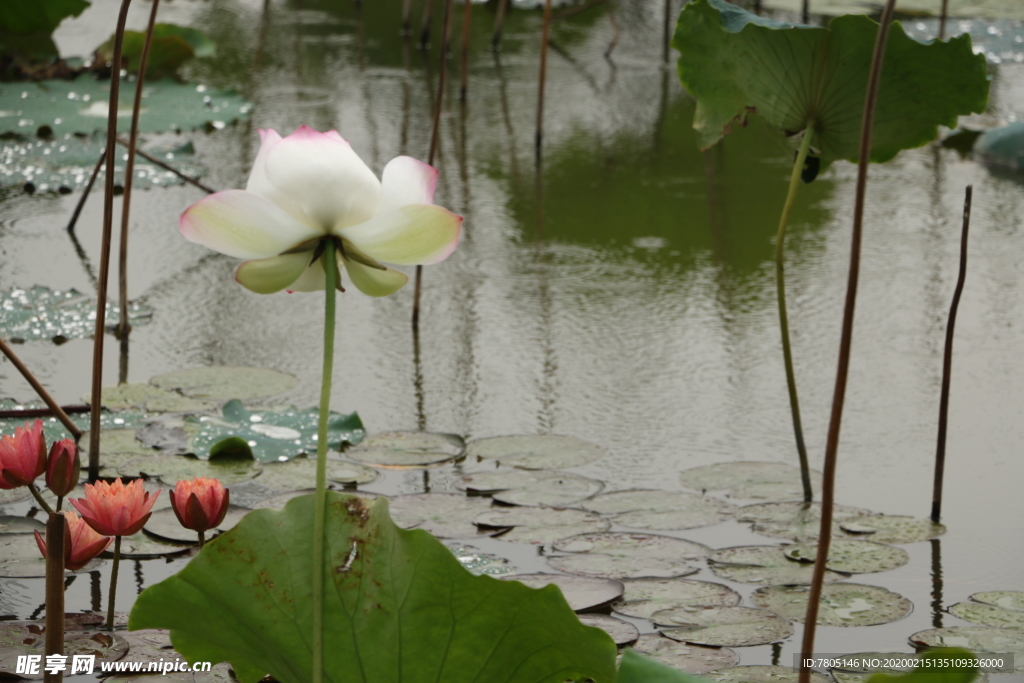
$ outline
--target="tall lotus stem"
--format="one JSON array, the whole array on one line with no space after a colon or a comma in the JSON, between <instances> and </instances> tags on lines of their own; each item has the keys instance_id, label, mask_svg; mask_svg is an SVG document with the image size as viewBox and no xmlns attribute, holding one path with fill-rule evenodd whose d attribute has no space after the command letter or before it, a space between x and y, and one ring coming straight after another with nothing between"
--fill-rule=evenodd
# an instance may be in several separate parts
<instances>
[{"instance_id":1,"label":"tall lotus stem","mask_svg":"<svg viewBox=\"0 0 1024 683\"><path fill-rule=\"evenodd\" d=\"M472 4L472 0L465 0L464 7L461 40L461 59L460 82L460 100L465 101L467 96L468 82L468 63L470 32L471 22Z\"/></svg>"},{"instance_id":2,"label":"tall lotus stem","mask_svg":"<svg viewBox=\"0 0 1024 683\"><path fill-rule=\"evenodd\" d=\"M412 5L412 0L403 0L403 5L401 29L401 35L407 39L411 33L410 20Z\"/></svg>"},{"instance_id":3,"label":"tall lotus stem","mask_svg":"<svg viewBox=\"0 0 1024 683\"><path fill-rule=\"evenodd\" d=\"M500 45L504 22L507 11L509 0L498 0L498 5L493 33L491 43L492 52L500 49Z\"/></svg>"},{"instance_id":4,"label":"tall lotus stem","mask_svg":"<svg viewBox=\"0 0 1024 683\"><path fill-rule=\"evenodd\" d=\"M886 43L896 0L888 0L881 17L872 60L863 114L858 159L858 165L848 284L845 298L840 347L832 407L826 444L821 509L821 518L817 551L809 594L801 652L808 656L814 652L815 632L827 558L830 544L833 513L835 472L843 406L848 375L859 270L862 230L868 167L870 161L871 135ZM798 683L810 683L811 669L804 665L806 658L802 656Z\"/></svg>"},{"instance_id":5,"label":"tall lotus stem","mask_svg":"<svg viewBox=\"0 0 1024 683\"><path fill-rule=\"evenodd\" d=\"M333 366L336 298L338 277L335 253L336 246L332 237L324 240L325 249L321 257L326 276L324 342L321 393L319 408L316 483L314 512L313 581L313 683L322 683L324 658L323 621L325 520L326 506L326 458L328 447L328 427Z\"/></svg>"},{"instance_id":6,"label":"tall lotus stem","mask_svg":"<svg viewBox=\"0 0 1024 683\"><path fill-rule=\"evenodd\" d=\"M65 545L69 542L67 524L64 513L57 512L49 515L46 527L46 542L47 546L45 592L46 606L45 629L45 655L63 655L64 625L64 591ZM52 673L44 672L44 683L60 683L64 677L61 672Z\"/></svg>"},{"instance_id":7,"label":"tall lotus stem","mask_svg":"<svg viewBox=\"0 0 1024 683\"><path fill-rule=\"evenodd\" d=\"M434 0L427 0L424 8L419 45L419 49L426 49L429 45L431 30Z\"/></svg>"},{"instance_id":8,"label":"tall lotus stem","mask_svg":"<svg viewBox=\"0 0 1024 683\"><path fill-rule=\"evenodd\" d=\"M543 132L543 119L547 53L549 39L552 9L552 0L545 0L545 6L541 48L538 93L538 103L536 119L535 148L535 153L538 159L541 153Z\"/></svg>"},{"instance_id":9,"label":"tall lotus stem","mask_svg":"<svg viewBox=\"0 0 1024 683\"><path fill-rule=\"evenodd\" d=\"M791 348L785 290L784 251L786 229L793 204L801 178L801 174L808 154L813 133L814 121L808 120L792 171L787 195L779 223L775 247L775 265L778 305L784 361L792 419L801 471L802 484L805 502L811 502L813 496L807 452L803 434L796 381Z\"/></svg>"},{"instance_id":10,"label":"tall lotus stem","mask_svg":"<svg viewBox=\"0 0 1024 683\"><path fill-rule=\"evenodd\" d=\"M115 537L109 594L109 598L106 625L107 630L114 631L114 614L116 595L116 590L120 555L121 541L122 537L118 535Z\"/></svg>"},{"instance_id":11,"label":"tall lotus stem","mask_svg":"<svg viewBox=\"0 0 1024 683\"><path fill-rule=\"evenodd\" d=\"M201 531L196 533L198 533L198 546L200 550L204 547L205 543L205 533Z\"/></svg>"}]
</instances>

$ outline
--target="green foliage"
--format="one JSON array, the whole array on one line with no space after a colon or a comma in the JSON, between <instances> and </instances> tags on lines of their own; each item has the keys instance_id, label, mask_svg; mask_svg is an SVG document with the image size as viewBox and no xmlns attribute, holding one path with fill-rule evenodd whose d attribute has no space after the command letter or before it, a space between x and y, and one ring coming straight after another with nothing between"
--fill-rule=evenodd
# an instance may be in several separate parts
<instances>
[{"instance_id":1,"label":"green foliage","mask_svg":"<svg viewBox=\"0 0 1024 683\"><path fill-rule=\"evenodd\" d=\"M555 586L535 590L520 584L469 574L441 543L423 530L403 531L390 522L386 498L371 503L357 497L328 491L325 534L325 682L332 683L483 681L490 683L561 683L567 680L615 681L615 645L605 632L581 624ZM300 683L311 679L312 494L291 500L282 512L261 510L248 514L235 528L212 541L179 573L143 591L131 612L129 629L170 628L173 645L188 661L230 661L242 683L254 683L268 673L284 683Z\"/></svg>"},{"instance_id":2,"label":"green foliage","mask_svg":"<svg viewBox=\"0 0 1024 683\"><path fill-rule=\"evenodd\" d=\"M864 15L840 16L826 28L786 24L756 16L722 0L694 0L680 14L673 45L681 52L678 67L681 81L698 103L694 121L701 149L711 147L736 125L745 125L748 115L754 111L772 125L793 134L813 126L813 145L821 150L822 169L837 159L856 161L867 81L878 24ZM984 110L989 90L985 56L973 54L969 35L926 44L910 39L896 21L890 31L878 99L870 160L885 162L904 149L920 146L936 137L938 124L955 127L957 116Z\"/></svg>"},{"instance_id":3,"label":"green foliage","mask_svg":"<svg viewBox=\"0 0 1024 683\"><path fill-rule=\"evenodd\" d=\"M0 3L0 34L35 35L49 36L66 17L80 15L91 4L86 0L10 0Z\"/></svg>"},{"instance_id":4,"label":"green foliage","mask_svg":"<svg viewBox=\"0 0 1024 683\"><path fill-rule=\"evenodd\" d=\"M171 24L155 24L146 73L146 78L167 78L176 75L178 69L187 61L193 57L204 57L213 56L216 51L213 41L200 31ZM145 40L145 32L125 31L122 49L123 63L130 73L137 73L140 63ZM106 63L111 62L113 58L114 36L96 49L97 60Z\"/></svg>"},{"instance_id":5,"label":"green foliage","mask_svg":"<svg viewBox=\"0 0 1024 683\"><path fill-rule=\"evenodd\" d=\"M617 683L707 683L707 680L684 672L643 656L632 649L627 649L623 655L618 674Z\"/></svg>"},{"instance_id":6,"label":"green foliage","mask_svg":"<svg viewBox=\"0 0 1024 683\"><path fill-rule=\"evenodd\" d=\"M943 664L941 660L973 659L974 655L970 651L959 648L946 648L924 652L918 658L922 661L913 670L903 674L876 673L869 678L867 683L969 683L977 678L977 667L954 667L948 664Z\"/></svg>"}]
</instances>

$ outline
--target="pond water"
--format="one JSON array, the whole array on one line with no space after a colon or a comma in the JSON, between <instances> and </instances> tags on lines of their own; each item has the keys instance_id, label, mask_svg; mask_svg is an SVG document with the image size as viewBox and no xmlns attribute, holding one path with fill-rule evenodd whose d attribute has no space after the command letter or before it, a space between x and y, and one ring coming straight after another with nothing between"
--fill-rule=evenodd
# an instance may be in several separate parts
<instances>
[{"instance_id":1,"label":"pond water","mask_svg":"<svg viewBox=\"0 0 1024 683\"><path fill-rule=\"evenodd\" d=\"M410 321L413 287L380 301L353 290L340 297L333 409L358 412L370 432L417 427L472 437L548 433L581 437L608 448L608 457L574 471L602 480L608 489L651 488L682 490L677 473L699 465L745 460L796 462L776 316L772 248L794 149L756 120L707 153L698 152L691 126L694 105L663 58L663 3L641 0L614 4L621 37L610 59L603 57L614 31L604 6L556 23L549 66L542 167L535 165L533 149L541 14L513 12L498 57L488 51L493 8L474 7L468 98L458 101L458 59L452 58L440 135L438 203L466 216L462 243L449 260L425 270L419 359L414 358ZM819 627L818 652L909 651L907 636L932 626L969 624L940 610L984 590L1024 590L1024 457L1024 362L1024 182L995 173L950 149L927 146L871 168L854 346L839 457L837 503L921 518L929 514L944 331L956 274L964 186L974 184L969 273L957 325L943 516L949 531L937 542L906 545L911 561L894 571L861 578L909 597L914 613L882 627ZM217 42L219 56L188 67L190 81L239 90L254 104L250 118L217 131L158 137L192 140L207 185L220 189L243 187L258 147L257 128L338 130L377 173L394 155L428 156L431 101L438 81L437 47L425 54L398 36L400 3L230 0L172 0L161 7L161 20L202 28ZM185 185L137 192L133 197L129 276L131 296L154 309L153 320L131 334L126 378L140 383L157 374L193 366L232 365L274 368L299 377L299 388L273 401L313 407L319 392L322 295L255 295L232 282L236 262L181 239L177 216L203 193ZM787 245L789 311L806 434L813 462L820 468L831 398L847 269L855 168L842 161L799 192ZM77 233L82 254L63 229L80 193L67 194L0 191L0 290L36 285L93 292L102 204L97 193L86 205ZM91 341L73 340L61 345L33 341L15 348L60 402L75 403L89 392ZM91 8L56 33L62 55L83 54L110 35L119 2L94 0ZM448 491L473 462L426 471L391 471L364 489L387 494ZM994 65L990 120L1024 117L1024 65L1007 58ZM0 581L0 614L38 616L43 580ZM672 534L718 548L774 542L735 522ZM136 590L174 572L184 561L149 560L122 574L118 609L128 610ZM550 570L535 547L474 539L475 546L505 557L523 571ZM791 663L800 641L798 633L780 646L742 648L742 664ZM70 586L68 610L96 608L107 568ZM35 398L8 362L0 366L0 397ZM105 384L118 382L119 347L111 338L106 347ZM143 27L149 4L137 2L128 27ZM731 583L749 604L750 585ZM720 581L706 568L692 578Z\"/></svg>"}]
</instances>

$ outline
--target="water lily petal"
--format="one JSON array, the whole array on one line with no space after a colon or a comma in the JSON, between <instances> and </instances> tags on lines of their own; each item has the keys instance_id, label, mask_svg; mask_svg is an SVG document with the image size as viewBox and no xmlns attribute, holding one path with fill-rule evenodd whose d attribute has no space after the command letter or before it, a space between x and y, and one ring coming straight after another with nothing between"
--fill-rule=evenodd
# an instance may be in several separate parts
<instances>
[{"instance_id":1,"label":"water lily petal","mask_svg":"<svg viewBox=\"0 0 1024 683\"><path fill-rule=\"evenodd\" d=\"M344 264L353 285L366 295L377 297L381 297L390 295L402 288L408 281L408 276L401 272L390 268L378 269L352 261L346 260Z\"/></svg>"},{"instance_id":2,"label":"water lily petal","mask_svg":"<svg viewBox=\"0 0 1024 683\"><path fill-rule=\"evenodd\" d=\"M296 221L277 205L265 198L245 190L227 190L209 196L192 205L180 216L179 229L185 238L214 250L236 258L259 259L277 255L303 242L317 237L320 232Z\"/></svg>"},{"instance_id":3,"label":"water lily petal","mask_svg":"<svg viewBox=\"0 0 1024 683\"><path fill-rule=\"evenodd\" d=\"M235 280L251 291L262 294L270 294L286 289L296 281L308 267L313 255L312 251L291 254L284 254L265 259L245 261L236 269Z\"/></svg>"},{"instance_id":4,"label":"water lily petal","mask_svg":"<svg viewBox=\"0 0 1024 683\"><path fill-rule=\"evenodd\" d=\"M430 165L409 156L400 156L391 160L384 168L381 185L381 198L378 213L384 213L411 204L432 204L438 176L438 170Z\"/></svg>"},{"instance_id":5,"label":"water lily petal","mask_svg":"<svg viewBox=\"0 0 1024 683\"><path fill-rule=\"evenodd\" d=\"M378 215L362 224L333 231L371 258L384 262L403 265L433 264L443 260L453 252L459 240L463 218L443 208L426 204L412 204Z\"/></svg>"},{"instance_id":6,"label":"water lily petal","mask_svg":"<svg viewBox=\"0 0 1024 683\"><path fill-rule=\"evenodd\" d=\"M248 190L274 202L300 222L325 234L333 228L354 225L368 220L377 210L380 194L380 181L345 141L335 132L321 133L303 125L286 138L275 140L267 133L247 185Z\"/></svg>"}]
</instances>

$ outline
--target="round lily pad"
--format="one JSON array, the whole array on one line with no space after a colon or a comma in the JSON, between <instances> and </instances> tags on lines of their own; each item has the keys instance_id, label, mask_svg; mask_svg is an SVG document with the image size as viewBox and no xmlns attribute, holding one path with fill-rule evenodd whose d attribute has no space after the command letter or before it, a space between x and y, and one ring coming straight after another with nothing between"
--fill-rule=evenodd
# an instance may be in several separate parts
<instances>
[{"instance_id":1,"label":"round lily pad","mask_svg":"<svg viewBox=\"0 0 1024 683\"><path fill-rule=\"evenodd\" d=\"M839 523L840 529L847 535L862 538L880 543L892 543L897 544L918 542L932 539L944 534L947 528L943 525L935 523L927 518L885 515L879 514L853 518Z\"/></svg>"},{"instance_id":2,"label":"round lily pad","mask_svg":"<svg viewBox=\"0 0 1024 683\"><path fill-rule=\"evenodd\" d=\"M783 463L743 461L712 464L691 469L680 473L680 482L684 487L699 491L726 491L731 498L774 500L800 498L803 494L801 475L799 467ZM820 490L821 480L821 472L812 470L812 485L815 490Z\"/></svg>"},{"instance_id":3,"label":"round lily pad","mask_svg":"<svg viewBox=\"0 0 1024 683\"><path fill-rule=\"evenodd\" d=\"M151 378L150 383L159 388L175 391L192 398L211 400L224 400L235 399L244 401L272 396L292 390L298 385L298 380L294 376L274 370L263 368L239 367L223 367L199 367L168 373Z\"/></svg>"},{"instance_id":4,"label":"round lily pad","mask_svg":"<svg viewBox=\"0 0 1024 683\"><path fill-rule=\"evenodd\" d=\"M29 621L0 622L0 674L12 674L16 672L17 657L27 655L45 655L45 627L43 622ZM128 643L120 636L104 631L90 630L70 630L65 633L63 651L70 661L73 655L94 655L98 661L118 661L128 652ZM43 670L41 666L38 675L28 675L18 674L19 678L43 679Z\"/></svg>"},{"instance_id":5,"label":"round lily pad","mask_svg":"<svg viewBox=\"0 0 1024 683\"><path fill-rule=\"evenodd\" d=\"M623 583L614 580L553 574L537 573L504 576L501 580L518 581L532 588L540 588L553 584L558 586L570 607L577 612L599 609L610 604L621 597L623 593Z\"/></svg>"},{"instance_id":6,"label":"round lily pad","mask_svg":"<svg viewBox=\"0 0 1024 683\"><path fill-rule=\"evenodd\" d=\"M143 528L146 532L162 539L167 539L175 543L190 544L198 544L198 532L183 527L172 509L168 508L153 513ZM243 516L252 510L236 506L230 506L225 518L217 529L210 530L206 532L207 541L219 531L226 531L235 525ZM176 548L179 552L182 548Z\"/></svg>"},{"instance_id":7,"label":"round lily pad","mask_svg":"<svg viewBox=\"0 0 1024 683\"><path fill-rule=\"evenodd\" d=\"M732 581L764 585L809 585L812 579L813 565L797 562L787 557L783 546L741 546L716 550L708 557L711 571L721 578ZM824 581L830 583L843 580L849 576L830 571L825 571Z\"/></svg>"},{"instance_id":8,"label":"round lily pad","mask_svg":"<svg viewBox=\"0 0 1024 683\"><path fill-rule=\"evenodd\" d=\"M872 573L886 571L902 566L909 561L909 555L905 550L889 545L868 541L836 539L831 541L826 565L828 569L851 574L864 573ZM818 547L818 543L801 543L788 546L784 551L787 557L800 562L814 564Z\"/></svg>"},{"instance_id":9,"label":"round lily pad","mask_svg":"<svg viewBox=\"0 0 1024 683\"><path fill-rule=\"evenodd\" d=\"M255 460L227 459L213 460L200 460L194 457L158 454L151 456L144 456L131 459L119 467L117 471L124 476L158 478L165 484L172 486L181 480L187 480L198 477L216 478L226 486L249 480L258 475L263 469L263 465Z\"/></svg>"},{"instance_id":10,"label":"round lily pad","mask_svg":"<svg viewBox=\"0 0 1024 683\"><path fill-rule=\"evenodd\" d=\"M133 408L145 411L158 412L198 412L210 409L216 403L184 396L178 393L149 384L121 384L114 387L103 387L101 397L102 405L108 409L118 409Z\"/></svg>"},{"instance_id":11,"label":"round lily pad","mask_svg":"<svg viewBox=\"0 0 1024 683\"><path fill-rule=\"evenodd\" d=\"M726 648L714 648L688 644L675 641L656 634L643 634L639 638L632 648L663 664L693 674L702 675L711 670L732 666L740 661L739 655L733 650Z\"/></svg>"},{"instance_id":12,"label":"round lily pad","mask_svg":"<svg viewBox=\"0 0 1024 683\"><path fill-rule=\"evenodd\" d=\"M507 559L489 553L485 553L474 547L460 544L447 545L463 567L472 573L478 575L502 576L510 574L515 571Z\"/></svg>"},{"instance_id":13,"label":"round lily pad","mask_svg":"<svg viewBox=\"0 0 1024 683\"><path fill-rule=\"evenodd\" d=\"M973 602L960 602L951 606L948 611L961 619L976 623L994 627L1024 629L1024 611Z\"/></svg>"},{"instance_id":14,"label":"round lily pad","mask_svg":"<svg viewBox=\"0 0 1024 683\"><path fill-rule=\"evenodd\" d=\"M510 508L492 508L475 518L474 523L485 527L514 527L501 536L502 540L521 543L546 544L567 536L590 532L605 531L610 527L610 521L595 514L575 509L549 508L543 507L512 507Z\"/></svg>"},{"instance_id":15,"label":"round lily pad","mask_svg":"<svg viewBox=\"0 0 1024 683\"><path fill-rule=\"evenodd\" d=\"M709 582L684 579L659 579L643 578L623 581L624 591L622 600L612 605L614 611L625 616L649 619L651 615L660 610L693 605L738 605L741 599L737 592L725 585Z\"/></svg>"},{"instance_id":16,"label":"round lily pad","mask_svg":"<svg viewBox=\"0 0 1024 683\"><path fill-rule=\"evenodd\" d=\"M766 610L737 606L713 606L703 605L681 607L655 612L651 617L651 621L661 628L661 634L671 639L694 644L721 647L735 647L759 645L782 641L794 633L790 621Z\"/></svg>"},{"instance_id":17,"label":"round lily pad","mask_svg":"<svg viewBox=\"0 0 1024 683\"><path fill-rule=\"evenodd\" d=\"M23 516L6 516L0 516L0 535L13 534L30 534L34 531L38 531L45 535L46 524L36 519Z\"/></svg>"},{"instance_id":18,"label":"round lily pad","mask_svg":"<svg viewBox=\"0 0 1024 683\"><path fill-rule=\"evenodd\" d=\"M100 429L100 454L101 466L106 467L111 466L108 462L108 458L114 456L121 456L122 460L128 455L135 457L157 455L159 452L143 443L137 439L137 430L133 428L117 428L113 429ZM80 456L83 469L88 467L88 446L91 436L91 431L85 431L80 441L82 448Z\"/></svg>"},{"instance_id":19,"label":"round lily pad","mask_svg":"<svg viewBox=\"0 0 1024 683\"><path fill-rule=\"evenodd\" d=\"M823 586L817 624L831 626L868 626L888 623L906 617L913 609L912 603L904 597L880 587L847 583L836 583ZM806 615L808 586L768 586L755 590L750 599L753 603L789 619L802 623Z\"/></svg>"},{"instance_id":20,"label":"round lily pad","mask_svg":"<svg viewBox=\"0 0 1024 683\"><path fill-rule=\"evenodd\" d=\"M74 289L59 291L36 285L28 289L16 288L0 293L0 336L7 340L34 341L60 339L86 339L94 336L97 304L92 298ZM133 327L147 324L152 316L152 309L135 303L129 303L129 320ZM105 321L108 328L119 324L120 308L108 303ZM0 127L3 121L4 107L0 103ZM1 93L10 84L0 84Z\"/></svg>"},{"instance_id":21,"label":"round lily pad","mask_svg":"<svg viewBox=\"0 0 1024 683\"><path fill-rule=\"evenodd\" d=\"M440 538L470 538L482 535L492 535L499 533L501 529L480 530L474 523L475 519L491 507L491 501L484 498L474 498L459 494L430 493L396 496L390 499L389 508L392 519L401 528L416 528L423 529Z\"/></svg>"},{"instance_id":22,"label":"round lily pad","mask_svg":"<svg viewBox=\"0 0 1024 683\"><path fill-rule=\"evenodd\" d=\"M560 539L554 543L554 550L578 554L549 557L548 562L552 567L568 573L619 579L649 577L672 577L688 575L699 571L700 567L696 563L708 556L710 549L703 545L682 539L656 535L624 532L601 532L581 535Z\"/></svg>"},{"instance_id":23,"label":"round lily pad","mask_svg":"<svg viewBox=\"0 0 1024 683\"><path fill-rule=\"evenodd\" d=\"M46 576L46 563L37 545L33 534L11 534L0 536L0 578L21 578L42 577ZM76 571L85 572L95 569L99 561L97 560Z\"/></svg>"},{"instance_id":24,"label":"round lily pad","mask_svg":"<svg viewBox=\"0 0 1024 683\"><path fill-rule=\"evenodd\" d=\"M293 491L316 486L316 459L300 457L288 462L268 463L262 467L262 472L256 481L260 486L277 491ZM379 477L379 473L374 469L361 464L335 459L329 454L326 463L326 477L329 482L360 485L372 482Z\"/></svg>"},{"instance_id":25,"label":"round lily pad","mask_svg":"<svg viewBox=\"0 0 1024 683\"><path fill-rule=\"evenodd\" d=\"M913 634L908 640L914 648L927 647L957 647L967 649L978 655L989 654L1010 653L1014 654L1015 673L1024 673L1024 630L1000 628L989 626L958 626L957 627L930 629Z\"/></svg>"},{"instance_id":26,"label":"round lily pad","mask_svg":"<svg viewBox=\"0 0 1024 683\"><path fill-rule=\"evenodd\" d=\"M489 487L493 492L493 498L500 502L511 505L564 507L573 505L600 492L604 486L602 482L579 475L553 470L523 470L513 469L467 475L459 482L464 484L467 490L480 492L477 486Z\"/></svg>"},{"instance_id":27,"label":"round lily pad","mask_svg":"<svg viewBox=\"0 0 1024 683\"><path fill-rule=\"evenodd\" d=\"M579 618L582 624L602 629L611 636L617 646L629 645L637 641L640 635L637 627L630 623L604 614L580 614Z\"/></svg>"},{"instance_id":28,"label":"round lily pad","mask_svg":"<svg viewBox=\"0 0 1024 683\"><path fill-rule=\"evenodd\" d=\"M735 508L731 504L716 498L686 493L639 489L605 493L580 503L584 509L615 516L612 520L617 524L634 528L664 530L678 530L706 526L719 523L730 518Z\"/></svg>"},{"instance_id":29,"label":"round lily pad","mask_svg":"<svg viewBox=\"0 0 1024 683\"><path fill-rule=\"evenodd\" d=\"M745 506L736 511L736 520L743 522L754 522L753 530L769 537L789 539L800 542L816 540L820 529L820 503L790 502L761 503ZM842 533L838 528L839 524L852 518L873 515L868 510L846 506L835 505L833 509L833 526L837 536Z\"/></svg>"},{"instance_id":30,"label":"round lily pad","mask_svg":"<svg viewBox=\"0 0 1024 683\"><path fill-rule=\"evenodd\" d=\"M799 678L798 670L786 667L767 665L745 665L707 672L703 675L710 680L725 683L797 683ZM810 676L810 683L833 683L832 679L824 674L812 672Z\"/></svg>"},{"instance_id":31,"label":"round lily pad","mask_svg":"<svg viewBox=\"0 0 1024 683\"><path fill-rule=\"evenodd\" d=\"M494 437L476 440L467 444L466 455L481 460L493 460L503 464L526 469L560 469L581 466L598 460L606 455L606 450L597 445L574 437L553 435L522 435Z\"/></svg>"},{"instance_id":32,"label":"round lily pad","mask_svg":"<svg viewBox=\"0 0 1024 683\"><path fill-rule=\"evenodd\" d=\"M436 466L460 457L464 453L465 443L461 436L451 434L410 431L392 431L367 436L358 447L348 450L345 455L352 460L376 467L391 469L409 469Z\"/></svg>"},{"instance_id":33,"label":"round lily pad","mask_svg":"<svg viewBox=\"0 0 1024 683\"><path fill-rule=\"evenodd\" d=\"M1024 610L1024 591L989 591L976 593L969 596L972 601L1002 607L1007 609Z\"/></svg>"},{"instance_id":34,"label":"round lily pad","mask_svg":"<svg viewBox=\"0 0 1024 683\"><path fill-rule=\"evenodd\" d=\"M148 559L178 555L190 552L191 546L197 539L193 538L188 545L171 544L171 542L160 540L140 532L131 536L122 538L121 551L121 558L140 559ZM101 557L112 558L113 543ZM169 513L173 516L173 512L168 509L154 513L154 516L158 514Z\"/></svg>"}]
</instances>

